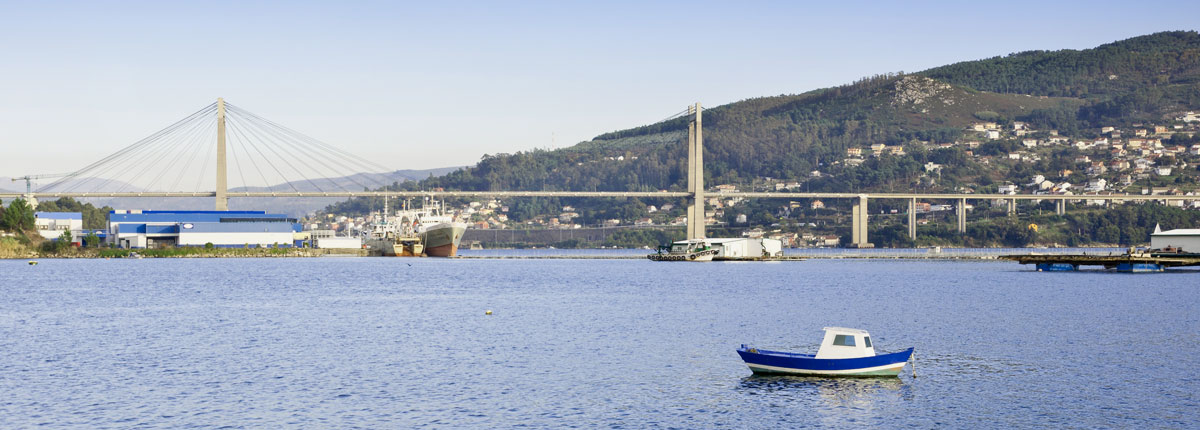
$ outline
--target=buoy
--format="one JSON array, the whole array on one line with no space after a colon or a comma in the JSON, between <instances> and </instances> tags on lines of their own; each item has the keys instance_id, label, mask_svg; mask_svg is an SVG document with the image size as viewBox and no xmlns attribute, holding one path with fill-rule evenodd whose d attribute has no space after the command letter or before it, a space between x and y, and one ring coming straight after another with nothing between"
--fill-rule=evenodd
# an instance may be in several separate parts
<instances>
[{"instance_id":1,"label":"buoy","mask_svg":"<svg viewBox=\"0 0 1200 430\"><path fill-rule=\"evenodd\" d=\"M493 312L490 310L486 310L485 313L485 315L492 315Z\"/></svg>"},{"instance_id":2,"label":"buoy","mask_svg":"<svg viewBox=\"0 0 1200 430\"><path fill-rule=\"evenodd\" d=\"M35 261L32 260L27 263L32 266L35 266L39 263L36 261ZM490 315L490 310L489 313Z\"/></svg>"}]
</instances>

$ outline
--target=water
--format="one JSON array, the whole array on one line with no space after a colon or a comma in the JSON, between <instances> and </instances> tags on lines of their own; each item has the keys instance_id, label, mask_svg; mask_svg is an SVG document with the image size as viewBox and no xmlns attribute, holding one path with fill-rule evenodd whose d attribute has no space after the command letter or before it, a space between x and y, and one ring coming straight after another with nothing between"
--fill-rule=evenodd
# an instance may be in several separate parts
<instances>
[{"instance_id":1,"label":"water","mask_svg":"<svg viewBox=\"0 0 1200 430\"><path fill-rule=\"evenodd\" d=\"M1194 428L1200 424L1199 272L1134 275L1097 272L1036 273L1014 263L874 260L818 260L764 263L657 263L640 260L486 260L327 258L289 259L44 260L34 268L21 261L0 262L0 428L58 427L87 428L197 427L202 428L616 427L875 428L918 427ZM916 347L918 377L855 380L751 376L734 351L741 342L774 349L814 350L828 324L869 329L879 350Z\"/></svg>"}]
</instances>

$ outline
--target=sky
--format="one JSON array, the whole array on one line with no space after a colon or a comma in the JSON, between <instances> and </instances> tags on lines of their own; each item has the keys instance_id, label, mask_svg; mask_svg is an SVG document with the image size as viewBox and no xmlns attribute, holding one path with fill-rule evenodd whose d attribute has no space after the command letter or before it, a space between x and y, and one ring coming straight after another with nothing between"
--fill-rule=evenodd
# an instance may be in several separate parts
<instances>
[{"instance_id":1,"label":"sky","mask_svg":"<svg viewBox=\"0 0 1200 430\"><path fill-rule=\"evenodd\" d=\"M0 2L0 177L71 172L146 137L222 97L233 104L342 149L396 169L421 169L473 164L486 154L566 147L603 133L656 122L698 102L710 107L755 97L797 93L847 83L864 76L899 71L912 72L951 63L1037 49L1080 49L1158 31L1198 29L1200 1L983 2L755 2L552 1L544 2L302 2L211 1L201 2Z\"/></svg>"}]
</instances>

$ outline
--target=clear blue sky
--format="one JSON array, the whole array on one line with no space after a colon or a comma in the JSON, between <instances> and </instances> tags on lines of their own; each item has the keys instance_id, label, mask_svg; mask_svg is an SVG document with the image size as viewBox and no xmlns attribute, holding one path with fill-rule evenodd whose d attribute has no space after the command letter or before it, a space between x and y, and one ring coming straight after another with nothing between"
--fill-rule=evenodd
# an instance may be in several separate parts
<instances>
[{"instance_id":1,"label":"clear blue sky","mask_svg":"<svg viewBox=\"0 0 1200 430\"><path fill-rule=\"evenodd\" d=\"M126 146L220 98L386 166L414 169L474 164L483 154L568 146L601 133L657 121L698 101L710 107L757 96L799 93L883 72L915 71L950 63L1034 49L1082 48L1163 30L1195 30L1200 22L1200 2L879 2L569 2L219 2L1 2L0 10L0 176L71 171Z\"/></svg>"}]
</instances>

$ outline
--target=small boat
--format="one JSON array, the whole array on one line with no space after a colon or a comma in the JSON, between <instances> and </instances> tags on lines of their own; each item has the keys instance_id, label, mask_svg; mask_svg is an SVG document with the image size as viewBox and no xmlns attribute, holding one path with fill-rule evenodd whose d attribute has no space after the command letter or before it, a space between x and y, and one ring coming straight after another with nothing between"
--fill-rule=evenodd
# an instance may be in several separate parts
<instances>
[{"instance_id":1,"label":"small boat","mask_svg":"<svg viewBox=\"0 0 1200 430\"><path fill-rule=\"evenodd\" d=\"M650 254L646 257L653 261L712 261L719 251L708 244L707 240L701 239L678 241L669 246L660 246L655 254Z\"/></svg>"},{"instance_id":2,"label":"small boat","mask_svg":"<svg viewBox=\"0 0 1200 430\"><path fill-rule=\"evenodd\" d=\"M742 344L737 352L755 374L813 375L822 376L897 376L913 354L914 348L909 348L900 352L877 355L867 331L856 329L836 327L826 327L824 339L816 355L776 351L762 350Z\"/></svg>"}]
</instances>

